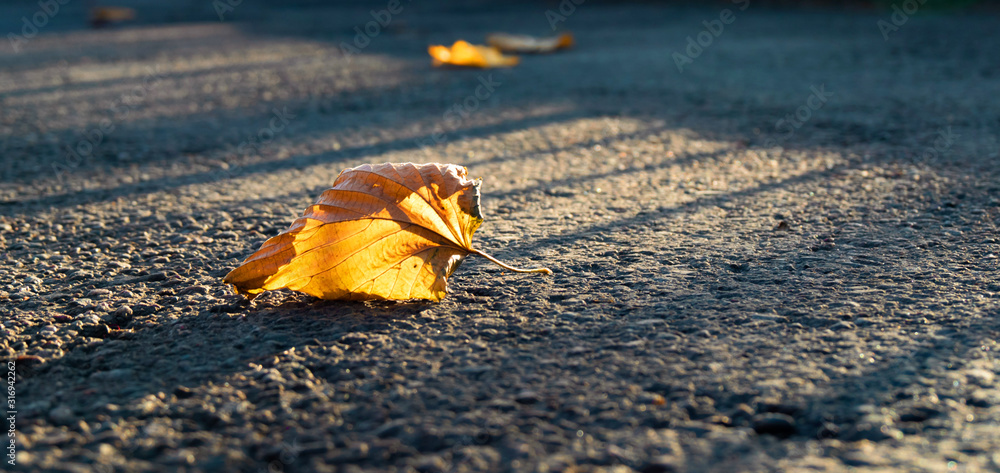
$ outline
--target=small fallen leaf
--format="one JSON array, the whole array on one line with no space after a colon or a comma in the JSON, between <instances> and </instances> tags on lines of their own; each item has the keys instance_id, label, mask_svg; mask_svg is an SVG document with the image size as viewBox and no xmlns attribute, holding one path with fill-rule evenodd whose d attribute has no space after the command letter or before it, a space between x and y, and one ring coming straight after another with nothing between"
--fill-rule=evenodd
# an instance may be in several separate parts
<instances>
[{"instance_id":1,"label":"small fallen leaf","mask_svg":"<svg viewBox=\"0 0 1000 473\"><path fill-rule=\"evenodd\" d=\"M487 36L486 41L489 45L494 47L503 52L528 53L547 53L555 51L559 49L568 48L574 46L574 39L571 33L565 33L559 36L542 38L526 35L517 35L502 33L495 33Z\"/></svg>"},{"instance_id":2,"label":"small fallen leaf","mask_svg":"<svg viewBox=\"0 0 1000 473\"><path fill-rule=\"evenodd\" d=\"M92 26L96 28L104 26L112 23L116 23L135 19L135 9L124 7L93 7L90 12L90 21Z\"/></svg>"},{"instance_id":3,"label":"small fallen leaf","mask_svg":"<svg viewBox=\"0 0 1000 473\"><path fill-rule=\"evenodd\" d=\"M450 48L440 45L429 46L428 51L433 60L433 65L437 67L445 65L486 68L516 66L519 62L519 57L503 55L499 49L490 46L474 45L462 40L458 40Z\"/></svg>"},{"instance_id":4,"label":"small fallen leaf","mask_svg":"<svg viewBox=\"0 0 1000 473\"><path fill-rule=\"evenodd\" d=\"M373 300L378 299L408 300L412 299L441 300L446 294L447 279L468 254L480 255L510 271L552 274L547 268L523 269L513 268L472 247L472 235L483 221L480 206L480 180L468 180L466 167L447 164L388 164L366 165L344 170L329 189L284 232L266 241L261 248L225 277L225 281L251 300L264 291L287 288L325 299Z\"/></svg>"}]
</instances>

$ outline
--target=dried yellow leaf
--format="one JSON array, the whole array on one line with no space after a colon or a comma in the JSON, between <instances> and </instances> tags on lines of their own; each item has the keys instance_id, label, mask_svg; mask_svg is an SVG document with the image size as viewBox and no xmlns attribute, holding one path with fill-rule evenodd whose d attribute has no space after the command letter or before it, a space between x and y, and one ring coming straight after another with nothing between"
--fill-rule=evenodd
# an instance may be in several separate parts
<instances>
[{"instance_id":1,"label":"dried yellow leaf","mask_svg":"<svg viewBox=\"0 0 1000 473\"><path fill-rule=\"evenodd\" d=\"M446 65L485 68L502 67L510 67L519 64L519 58L512 56L505 56L498 49L488 46L474 45L462 40L458 40L450 48L440 45L429 46L428 51L433 60L433 66L439 66Z\"/></svg>"},{"instance_id":2,"label":"dried yellow leaf","mask_svg":"<svg viewBox=\"0 0 1000 473\"><path fill-rule=\"evenodd\" d=\"M438 164L388 164L364 165L342 171L333 185L284 232L266 241L261 248L225 277L225 282L233 285L237 292L252 299L264 291L287 288L325 299L350 299L361 300L384 299L405 300L412 299L441 300L446 294L447 279L469 253L480 255L512 271L552 273L545 268L523 270L508 266L472 247L472 235L483 221L480 206L480 180L467 179L467 169L458 165Z\"/></svg>"}]
</instances>

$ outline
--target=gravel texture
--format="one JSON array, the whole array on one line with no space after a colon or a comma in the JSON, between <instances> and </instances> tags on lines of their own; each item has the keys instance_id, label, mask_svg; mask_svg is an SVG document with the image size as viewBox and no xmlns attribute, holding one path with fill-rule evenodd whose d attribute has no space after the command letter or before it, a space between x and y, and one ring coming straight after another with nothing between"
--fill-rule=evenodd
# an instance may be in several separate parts
<instances>
[{"instance_id":1,"label":"gravel texture","mask_svg":"<svg viewBox=\"0 0 1000 473\"><path fill-rule=\"evenodd\" d=\"M489 71L431 69L424 47L461 38L479 42L491 30L546 34L549 3L491 7L485 14L405 1L403 10L355 57L340 51L373 8L238 7L229 21L156 24L97 30L45 30L18 53L0 44L0 355L16 363L17 464L34 471L299 471L770 472L999 471L1000 467L1000 345L1000 155L1000 38L995 10L917 16L884 40L876 24L892 11L791 11L722 4L693 8L583 4L557 26L576 32L577 48L557 55L525 57L516 69ZM342 303L281 291L247 304L220 279L267 238L283 230L343 169L367 162L456 162L482 178L485 220L476 245L515 265L551 267L553 277L511 274L472 257L455 273L442 303ZM681 73L672 56L728 6L736 19ZM800 112L798 129L778 120Z\"/></svg>"}]
</instances>

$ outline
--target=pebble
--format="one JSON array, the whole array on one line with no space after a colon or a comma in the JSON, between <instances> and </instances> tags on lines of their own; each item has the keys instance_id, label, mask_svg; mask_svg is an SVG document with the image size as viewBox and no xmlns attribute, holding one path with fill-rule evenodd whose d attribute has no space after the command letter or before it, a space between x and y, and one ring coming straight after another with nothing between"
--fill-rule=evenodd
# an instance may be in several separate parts
<instances>
[{"instance_id":1,"label":"pebble","mask_svg":"<svg viewBox=\"0 0 1000 473\"><path fill-rule=\"evenodd\" d=\"M770 435L782 438L786 438L797 433L797 428L795 420L789 415L777 413L769 413L757 416L753 419L752 426L757 433L763 435Z\"/></svg>"},{"instance_id":2,"label":"pebble","mask_svg":"<svg viewBox=\"0 0 1000 473\"><path fill-rule=\"evenodd\" d=\"M119 454L118 450L113 446L107 443L101 443L98 447L98 456L106 459L110 459L115 456Z\"/></svg>"},{"instance_id":3,"label":"pebble","mask_svg":"<svg viewBox=\"0 0 1000 473\"><path fill-rule=\"evenodd\" d=\"M135 316L143 316L147 315L152 314L158 311L163 307L157 304L134 304L129 306L130 309Z\"/></svg>"},{"instance_id":4,"label":"pebble","mask_svg":"<svg viewBox=\"0 0 1000 473\"><path fill-rule=\"evenodd\" d=\"M87 325L81 326L79 332L81 336L90 337L101 339L106 338L110 333L110 328L105 324L99 323L97 324Z\"/></svg>"},{"instance_id":5,"label":"pebble","mask_svg":"<svg viewBox=\"0 0 1000 473\"><path fill-rule=\"evenodd\" d=\"M365 343L369 341L370 337L368 334L361 332L351 332L353 333L348 333L339 338L337 342L342 344L353 345Z\"/></svg>"},{"instance_id":6,"label":"pebble","mask_svg":"<svg viewBox=\"0 0 1000 473\"><path fill-rule=\"evenodd\" d=\"M412 467L419 473L444 473L449 471L448 463L438 455L429 455L415 460Z\"/></svg>"},{"instance_id":7,"label":"pebble","mask_svg":"<svg viewBox=\"0 0 1000 473\"><path fill-rule=\"evenodd\" d=\"M471 366L460 368L457 372L468 375L480 375L492 371L494 368L488 365L480 365L478 366Z\"/></svg>"},{"instance_id":8,"label":"pebble","mask_svg":"<svg viewBox=\"0 0 1000 473\"><path fill-rule=\"evenodd\" d=\"M90 298L109 295L111 292L110 290L101 288L97 288L89 291L84 297Z\"/></svg>"},{"instance_id":9,"label":"pebble","mask_svg":"<svg viewBox=\"0 0 1000 473\"><path fill-rule=\"evenodd\" d=\"M71 302L74 306L86 308L94 306L93 300L88 298L79 298Z\"/></svg>"},{"instance_id":10,"label":"pebble","mask_svg":"<svg viewBox=\"0 0 1000 473\"><path fill-rule=\"evenodd\" d=\"M850 466L858 467L879 466L883 466L888 464L887 459L882 455L876 452L874 445L870 442L863 440L856 443L853 448L845 452L841 457L844 463Z\"/></svg>"},{"instance_id":11,"label":"pebble","mask_svg":"<svg viewBox=\"0 0 1000 473\"><path fill-rule=\"evenodd\" d=\"M856 324L846 321L839 321L830 327L832 330L839 331L853 330L857 328Z\"/></svg>"},{"instance_id":12,"label":"pebble","mask_svg":"<svg viewBox=\"0 0 1000 473\"><path fill-rule=\"evenodd\" d=\"M940 408L933 406L913 406L899 413L899 422L923 422L929 419L943 414Z\"/></svg>"},{"instance_id":13,"label":"pebble","mask_svg":"<svg viewBox=\"0 0 1000 473\"><path fill-rule=\"evenodd\" d=\"M115 310L112 314L112 321L118 325L123 326L132 320L133 316L133 309L128 305L122 305Z\"/></svg>"},{"instance_id":14,"label":"pebble","mask_svg":"<svg viewBox=\"0 0 1000 473\"><path fill-rule=\"evenodd\" d=\"M54 423L58 425L70 425L76 418L76 417L72 409L65 405L61 405L49 411L48 418Z\"/></svg>"},{"instance_id":15,"label":"pebble","mask_svg":"<svg viewBox=\"0 0 1000 473\"><path fill-rule=\"evenodd\" d=\"M518 393L514 399L516 403L529 405L537 403L541 400L536 392L528 390L525 390Z\"/></svg>"},{"instance_id":16,"label":"pebble","mask_svg":"<svg viewBox=\"0 0 1000 473\"><path fill-rule=\"evenodd\" d=\"M639 473L680 473L685 471L684 462L683 458L676 455L659 455L649 460L646 464L639 469Z\"/></svg>"},{"instance_id":17,"label":"pebble","mask_svg":"<svg viewBox=\"0 0 1000 473\"><path fill-rule=\"evenodd\" d=\"M969 394L966 399L966 403L971 406L981 408L989 408L1000 403L1000 394L996 390L988 389L977 389Z\"/></svg>"},{"instance_id":18,"label":"pebble","mask_svg":"<svg viewBox=\"0 0 1000 473\"><path fill-rule=\"evenodd\" d=\"M200 285L195 285L193 286L189 286L182 289L178 292L179 295L194 294L206 295L210 292L210 288L208 286Z\"/></svg>"},{"instance_id":19,"label":"pebble","mask_svg":"<svg viewBox=\"0 0 1000 473\"><path fill-rule=\"evenodd\" d=\"M902 439L903 435L901 431L884 423L878 422L863 422L855 427L854 432L849 435L850 440L866 440L874 442L879 442L891 439Z\"/></svg>"},{"instance_id":20,"label":"pebble","mask_svg":"<svg viewBox=\"0 0 1000 473\"><path fill-rule=\"evenodd\" d=\"M91 380L100 382L105 381L119 381L132 378L134 374L133 370L121 368L119 369L115 369L104 371L99 371L92 373L89 377Z\"/></svg>"},{"instance_id":21,"label":"pebble","mask_svg":"<svg viewBox=\"0 0 1000 473\"><path fill-rule=\"evenodd\" d=\"M993 372L980 368L976 368L965 371L965 375L969 378L970 381L982 387L992 387L994 382L995 376Z\"/></svg>"}]
</instances>

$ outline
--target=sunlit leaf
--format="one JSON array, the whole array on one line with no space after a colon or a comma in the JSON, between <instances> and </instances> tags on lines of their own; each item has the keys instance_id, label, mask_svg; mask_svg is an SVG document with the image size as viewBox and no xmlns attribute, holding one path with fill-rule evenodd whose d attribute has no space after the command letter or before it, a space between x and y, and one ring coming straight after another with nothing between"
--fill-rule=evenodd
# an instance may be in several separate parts
<instances>
[{"instance_id":1,"label":"sunlit leaf","mask_svg":"<svg viewBox=\"0 0 1000 473\"><path fill-rule=\"evenodd\" d=\"M472 247L472 235L483 221L479 202L481 180L468 179L465 167L443 164L388 164L364 165L343 171L332 186L284 232L266 241L261 248L225 277L225 281L252 299L264 291L287 288L327 299L389 299L402 300L415 299L440 300L445 296L447 279L468 254L477 254L511 271L551 273L546 267L524 270L511 267Z\"/></svg>"},{"instance_id":2,"label":"sunlit leaf","mask_svg":"<svg viewBox=\"0 0 1000 473\"><path fill-rule=\"evenodd\" d=\"M428 51L433 59L433 66L439 66L446 65L485 68L504 67L516 66L519 62L519 58L512 56L506 56L494 47L478 45L473 45L465 41L458 40L449 48L441 45L429 46Z\"/></svg>"}]
</instances>

